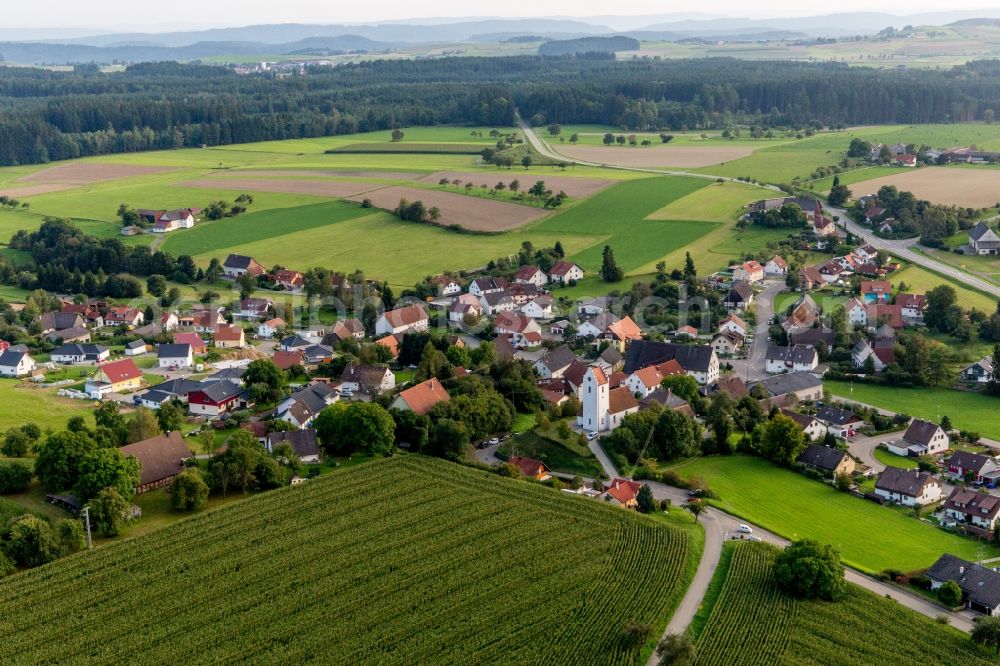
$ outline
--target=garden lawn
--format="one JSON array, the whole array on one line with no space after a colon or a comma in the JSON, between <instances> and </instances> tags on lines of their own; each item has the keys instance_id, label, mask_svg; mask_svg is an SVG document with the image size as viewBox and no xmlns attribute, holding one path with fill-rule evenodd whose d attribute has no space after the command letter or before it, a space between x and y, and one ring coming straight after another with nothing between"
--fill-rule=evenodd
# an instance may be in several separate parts
<instances>
[{"instance_id":1,"label":"garden lawn","mask_svg":"<svg viewBox=\"0 0 1000 666\"><path fill-rule=\"evenodd\" d=\"M40 388L18 380L0 379L0 432L6 431L8 428L28 422L34 422L42 428L62 429L72 416L91 412L94 402L87 400L77 400L56 396L57 388Z\"/></svg>"},{"instance_id":2,"label":"garden lawn","mask_svg":"<svg viewBox=\"0 0 1000 666\"><path fill-rule=\"evenodd\" d=\"M873 455L875 459L883 464L903 469L916 469L920 466L915 458L899 456L881 448L874 448Z\"/></svg>"},{"instance_id":3,"label":"garden lawn","mask_svg":"<svg viewBox=\"0 0 1000 666\"><path fill-rule=\"evenodd\" d=\"M1000 404L1000 398L979 393L942 388L904 388L856 383L852 385L849 381L824 381L825 388L835 395L845 398L849 398L887 410L938 422L944 415L948 416L957 429L977 432L990 439L1000 440L1000 420L995 416Z\"/></svg>"},{"instance_id":4,"label":"garden lawn","mask_svg":"<svg viewBox=\"0 0 1000 666\"><path fill-rule=\"evenodd\" d=\"M704 478L721 499L712 502L725 510L791 540L809 538L839 547L845 562L863 571L878 572L889 567L907 571L930 566L943 553L947 552L971 560L979 559L982 551L989 557L1000 556L1000 549L966 538L950 534L927 523L920 522L903 510L883 506L840 492L825 484L772 464L760 458L738 455L726 457L705 457L677 466L674 470L684 477L697 476Z\"/></svg>"}]
</instances>

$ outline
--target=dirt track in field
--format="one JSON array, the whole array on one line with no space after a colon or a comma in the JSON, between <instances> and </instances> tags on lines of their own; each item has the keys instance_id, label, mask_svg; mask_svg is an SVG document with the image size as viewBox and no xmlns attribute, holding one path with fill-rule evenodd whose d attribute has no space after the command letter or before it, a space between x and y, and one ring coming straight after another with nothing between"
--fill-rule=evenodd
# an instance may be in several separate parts
<instances>
[{"instance_id":1,"label":"dirt track in field","mask_svg":"<svg viewBox=\"0 0 1000 666\"><path fill-rule=\"evenodd\" d=\"M600 179L523 173L516 169L506 171L490 172L456 172L448 171L436 172L420 179L421 182L437 184L443 177L451 181L458 179L462 181L462 187L466 183L472 182L476 187L485 184L492 188L497 182L502 182L507 185L514 180L518 180L522 191L529 189L536 181L541 180L545 182L547 189L557 192L562 191L571 197L586 197L608 186L615 181ZM454 190L455 185L449 185L447 189Z\"/></svg>"},{"instance_id":2,"label":"dirt track in field","mask_svg":"<svg viewBox=\"0 0 1000 666\"><path fill-rule=\"evenodd\" d=\"M664 146L642 147L596 146L569 146L559 145L556 150L561 154L575 159L614 166L633 167L667 167L694 168L714 165L746 157L753 153L754 148L749 146L738 146L674 147Z\"/></svg>"},{"instance_id":3,"label":"dirt track in field","mask_svg":"<svg viewBox=\"0 0 1000 666\"><path fill-rule=\"evenodd\" d=\"M203 178L176 184L181 187L250 191L297 194L325 197L343 198L385 186L381 183L357 181L309 180L253 178Z\"/></svg>"},{"instance_id":4,"label":"dirt track in field","mask_svg":"<svg viewBox=\"0 0 1000 666\"><path fill-rule=\"evenodd\" d=\"M129 165L76 162L72 162L47 168L18 179L22 182L45 184L57 184L67 186L62 189L129 177L174 171L174 167L164 167Z\"/></svg>"},{"instance_id":5,"label":"dirt track in field","mask_svg":"<svg viewBox=\"0 0 1000 666\"><path fill-rule=\"evenodd\" d=\"M367 198L377 207L389 210L396 208L400 200L421 201L427 208L436 207L440 209L441 216L437 223L445 226L455 224L472 231L498 232L513 229L543 217L548 212L543 209L450 192L397 186L370 191L363 196L357 195L348 198L357 201Z\"/></svg>"},{"instance_id":6,"label":"dirt track in field","mask_svg":"<svg viewBox=\"0 0 1000 666\"><path fill-rule=\"evenodd\" d=\"M875 193L883 186L892 185L903 191L910 191L918 198L941 204L976 208L994 206L1000 199L1000 169L992 168L961 168L927 167L916 169L908 169L899 173L853 184L850 187L855 197Z\"/></svg>"},{"instance_id":7,"label":"dirt track in field","mask_svg":"<svg viewBox=\"0 0 1000 666\"><path fill-rule=\"evenodd\" d=\"M44 184L16 187L4 187L0 186L0 195L4 195L15 199L35 195L71 189L74 186L54 183L52 184Z\"/></svg>"}]
</instances>

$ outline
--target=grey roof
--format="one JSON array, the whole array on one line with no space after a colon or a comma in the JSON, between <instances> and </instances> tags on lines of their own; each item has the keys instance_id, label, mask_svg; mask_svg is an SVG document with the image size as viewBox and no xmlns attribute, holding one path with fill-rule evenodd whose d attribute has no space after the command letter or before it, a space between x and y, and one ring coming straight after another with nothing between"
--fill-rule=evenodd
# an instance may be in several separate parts
<instances>
[{"instance_id":1,"label":"grey roof","mask_svg":"<svg viewBox=\"0 0 1000 666\"><path fill-rule=\"evenodd\" d=\"M340 377L340 382L346 382L357 383L362 391L371 391L379 388L389 369L383 366L366 365L356 364L348 364L344 369Z\"/></svg>"},{"instance_id":2,"label":"grey roof","mask_svg":"<svg viewBox=\"0 0 1000 666\"><path fill-rule=\"evenodd\" d=\"M704 372L708 370L714 351L710 345L684 345L644 340L637 340L632 342L626 353L623 371L627 374L631 374L637 370L652 365L656 365L671 360L676 360L687 371L697 371Z\"/></svg>"},{"instance_id":3,"label":"grey roof","mask_svg":"<svg viewBox=\"0 0 1000 666\"><path fill-rule=\"evenodd\" d=\"M809 446L802 452L798 458L798 462L807 465L820 469L828 471L834 471L843 461L847 454L846 452L833 448L815 444Z\"/></svg>"},{"instance_id":4,"label":"grey roof","mask_svg":"<svg viewBox=\"0 0 1000 666\"><path fill-rule=\"evenodd\" d=\"M833 345L835 337L834 332L830 329L816 327L794 331L789 334L789 340L791 344L799 344L811 346L817 345L820 341L824 342L829 346Z\"/></svg>"},{"instance_id":5,"label":"grey roof","mask_svg":"<svg viewBox=\"0 0 1000 666\"><path fill-rule=\"evenodd\" d=\"M27 356L27 352L15 351L9 349L0 354L0 366L7 367L15 367L22 361L23 357Z\"/></svg>"},{"instance_id":6,"label":"grey roof","mask_svg":"<svg viewBox=\"0 0 1000 666\"><path fill-rule=\"evenodd\" d=\"M159 358L186 358L192 354L192 345L185 343L166 343L158 345L157 354Z\"/></svg>"},{"instance_id":7,"label":"grey roof","mask_svg":"<svg viewBox=\"0 0 1000 666\"><path fill-rule=\"evenodd\" d=\"M827 406L817 410L816 418L822 422L838 426L861 420L853 411Z\"/></svg>"},{"instance_id":8,"label":"grey roof","mask_svg":"<svg viewBox=\"0 0 1000 666\"><path fill-rule=\"evenodd\" d=\"M822 382L812 374L807 372L794 372L792 373L782 374L767 378L756 383L763 386L772 397L784 395L803 390L815 388L822 386Z\"/></svg>"},{"instance_id":9,"label":"grey roof","mask_svg":"<svg viewBox=\"0 0 1000 666\"><path fill-rule=\"evenodd\" d=\"M967 561L950 554L943 554L927 572L927 576L938 581L954 581L968 596L970 601L979 605L992 609L1000 607L1000 573L975 563Z\"/></svg>"},{"instance_id":10,"label":"grey roof","mask_svg":"<svg viewBox=\"0 0 1000 666\"><path fill-rule=\"evenodd\" d=\"M204 383L184 378L178 378L167 380L155 386L155 390L161 392L174 396L185 396L190 392L202 388Z\"/></svg>"},{"instance_id":11,"label":"grey roof","mask_svg":"<svg viewBox=\"0 0 1000 666\"><path fill-rule=\"evenodd\" d=\"M483 298L490 307L503 303L512 302L511 296L505 291L491 291L484 294Z\"/></svg>"},{"instance_id":12,"label":"grey roof","mask_svg":"<svg viewBox=\"0 0 1000 666\"><path fill-rule=\"evenodd\" d=\"M95 344L89 344L67 343L53 350L49 355L58 356L96 356L107 351L106 347Z\"/></svg>"},{"instance_id":13,"label":"grey roof","mask_svg":"<svg viewBox=\"0 0 1000 666\"><path fill-rule=\"evenodd\" d=\"M567 346L563 345L544 355L539 361L552 372L563 370L572 364L578 358Z\"/></svg>"},{"instance_id":14,"label":"grey roof","mask_svg":"<svg viewBox=\"0 0 1000 666\"><path fill-rule=\"evenodd\" d=\"M252 257L235 254L229 254L223 265L226 267L247 270L253 261Z\"/></svg>"},{"instance_id":15,"label":"grey roof","mask_svg":"<svg viewBox=\"0 0 1000 666\"><path fill-rule=\"evenodd\" d=\"M804 345L795 345L791 347L782 347L775 345L769 345L766 354L766 359L781 361L794 364L811 363L816 359L816 350L812 347Z\"/></svg>"},{"instance_id":16,"label":"grey roof","mask_svg":"<svg viewBox=\"0 0 1000 666\"><path fill-rule=\"evenodd\" d=\"M661 387L657 387L656 389L643 398L639 400L640 406L647 407L655 403L660 405L669 409L676 409L689 404L686 400L675 394L669 389L665 389Z\"/></svg>"},{"instance_id":17,"label":"grey roof","mask_svg":"<svg viewBox=\"0 0 1000 666\"><path fill-rule=\"evenodd\" d=\"M903 437L906 442L919 444L927 446L939 428L939 426L930 422L920 419L913 419Z\"/></svg>"},{"instance_id":18,"label":"grey roof","mask_svg":"<svg viewBox=\"0 0 1000 666\"><path fill-rule=\"evenodd\" d=\"M335 391L325 383L319 383L304 388L300 390L292 395L292 402L287 411L295 411L306 416L313 416L319 412L327 406L325 398Z\"/></svg>"},{"instance_id":19,"label":"grey roof","mask_svg":"<svg viewBox=\"0 0 1000 666\"><path fill-rule=\"evenodd\" d=\"M911 497L918 497L923 494L924 487L932 482L936 482L930 474L916 470L908 470L889 466L879 475L875 488Z\"/></svg>"},{"instance_id":20,"label":"grey roof","mask_svg":"<svg viewBox=\"0 0 1000 666\"><path fill-rule=\"evenodd\" d=\"M241 393L242 389L231 382L224 381L209 383L202 383L196 390L201 392L207 397L215 402L220 402L231 398Z\"/></svg>"},{"instance_id":21,"label":"grey roof","mask_svg":"<svg viewBox=\"0 0 1000 666\"><path fill-rule=\"evenodd\" d=\"M148 344L144 340L138 339L127 344L126 347L128 349L136 349L145 347Z\"/></svg>"},{"instance_id":22,"label":"grey roof","mask_svg":"<svg viewBox=\"0 0 1000 666\"><path fill-rule=\"evenodd\" d=\"M317 437L317 431L312 428L306 428L292 431L280 431L272 432L267 435L268 440L272 448L280 444L285 443L290 444L296 456L300 458L307 456L315 456L320 454Z\"/></svg>"},{"instance_id":23,"label":"grey roof","mask_svg":"<svg viewBox=\"0 0 1000 666\"><path fill-rule=\"evenodd\" d=\"M610 365L614 366L623 361L623 355L613 346L608 346L601 354L599 358Z\"/></svg>"},{"instance_id":24,"label":"grey roof","mask_svg":"<svg viewBox=\"0 0 1000 666\"><path fill-rule=\"evenodd\" d=\"M140 396L141 398L146 401L152 402L157 404L161 404L176 397L175 395L155 388L149 390Z\"/></svg>"},{"instance_id":25,"label":"grey roof","mask_svg":"<svg viewBox=\"0 0 1000 666\"><path fill-rule=\"evenodd\" d=\"M981 221L969 230L969 238L974 241L979 241L985 237L987 242L995 242L1000 240L995 233L985 222Z\"/></svg>"},{"instance_id":26,"label":"grey roof","mask_svg":"<svg viewBox=\"0 0 1000 666\"><path fill-rule=\"evenodd\" d=\"M993 366L992 359L989 357L985 357L967 366L961 372L966 373L974 368L979 368L987 374L993 373Z\"/></svg>"},{"instance_id":27,"label":"grey roof","mask_svg":"<svg viewBox=\"0 0 1000 666\"><path fill-rule=\"evenodd\" d=\"M224 368L205 378L207 382L213 380L221 381L225 380L230 381L234 379L242 379L247 369L243 367L231 367L229 368Z\"/></svg>"},{"instance_id":28,"label":"grey roof","mask_svg":"<svg viewBox=\"0 0 1000 666\"><path fill-rule=\"evenodd\" d=\"M295 335L291 335L281 340L279 344L283 347L292 349L309 347L314 344L314 343L296 334Z\"/></svg>"},{"instance_id":29,"label":"grey roof","mask_svg":"<svg viewBox=\"0 0 1000 666\"><path fill-rule=\"evenodd\" d=\"M985 467L993 461L990 457L968 451L956 450L946 462L949 467L960 467L964 470L973 470L978 473Z\"/></svg>"},{"instance_id":30,"label":"grey roof","mask_svg":"<svg viewBox=\"0 0 1000 666\"><path fill-rule=\"evenodd\" d=\"M753 290L747 282L743 281L739 281L734 283L729 293L726 298L726 302L745 302L753 295Z\"/></svg>"}]
</instances>

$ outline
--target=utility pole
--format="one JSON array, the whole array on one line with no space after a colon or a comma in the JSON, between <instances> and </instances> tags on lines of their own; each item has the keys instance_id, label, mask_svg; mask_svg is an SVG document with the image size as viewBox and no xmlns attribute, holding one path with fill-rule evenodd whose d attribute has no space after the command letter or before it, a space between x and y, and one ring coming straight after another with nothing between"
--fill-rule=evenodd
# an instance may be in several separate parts
<instances>
[{"instance_id":1,"label":"utility pole","mask_svg":"<svg viewBox=\"0 0 1000 666\"><path fill-rule=\"evenodd\" d=\"M84 507L81 512L85 523L86 538L87 548L90 549L92 548L92 544L91 529L89 515L89 507Z\"/></svg>"}]
</instances>

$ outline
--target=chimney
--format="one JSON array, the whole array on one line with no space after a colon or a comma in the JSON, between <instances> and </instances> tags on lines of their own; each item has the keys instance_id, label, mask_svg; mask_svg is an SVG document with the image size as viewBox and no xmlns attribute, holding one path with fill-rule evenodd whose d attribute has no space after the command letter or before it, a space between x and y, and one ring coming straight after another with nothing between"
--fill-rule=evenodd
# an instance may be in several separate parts
<instances>
[{"instance_id":1,"label":"chimney","mask_svg":"<svg viewBox=\"0 0 1000 666\"><path fill-rule=\"evenodd\" d=\"M964 565L963 565L959 567L959 571L960 575L965 573L965 569Z\"/></svg>"}]
</instances>

